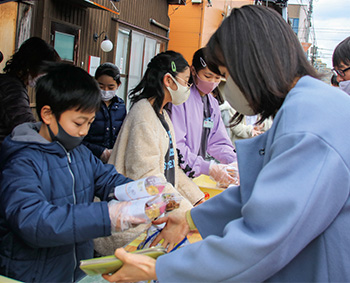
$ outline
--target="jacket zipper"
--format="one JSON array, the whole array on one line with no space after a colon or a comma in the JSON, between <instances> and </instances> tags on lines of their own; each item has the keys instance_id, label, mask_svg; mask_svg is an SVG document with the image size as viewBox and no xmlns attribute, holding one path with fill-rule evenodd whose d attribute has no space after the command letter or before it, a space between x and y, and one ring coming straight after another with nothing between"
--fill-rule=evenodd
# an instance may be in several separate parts
<instances>
[{"instance_id":1,"label":"jacket zipper","mask_svg":"<svg viewBox=\"0 0 350 283\"><path fill-rule=\"evenodd\" d=\"M71 162L71 157L69 152L65 149L63 145L62 145L58 142L60 145L64 150L66 154L68 162L68 168L71 175L72 176L73 184L72 188L73 202L74 206L76 203L75 186L75 177L72 171L70 166ZM77 266L76 251L75 245L74 243L73 250L74 262L74 266L73 273L72 282L74 282L74 278L75 272Z\"/></svg>"}]
</instances>

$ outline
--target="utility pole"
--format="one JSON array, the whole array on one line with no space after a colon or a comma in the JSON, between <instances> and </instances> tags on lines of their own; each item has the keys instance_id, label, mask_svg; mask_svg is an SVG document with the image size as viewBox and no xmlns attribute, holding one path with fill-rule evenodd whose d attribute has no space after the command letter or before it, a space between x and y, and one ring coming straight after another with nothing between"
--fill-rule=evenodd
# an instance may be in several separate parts
<instances>
[{"instance_id":1,"label":"utility pole","mask_svg":"<svg viewBox=\"0 0 350 283\"><path fill-rule=\"evenodd\" d=\"M307 15L306 24L305 41L306 42L310 41L309 40L310 30L311 24L311 20L313 9L313 0L309 0L309 7Z\"/></svg>"},{"instance_id":2,"label":"utility pole","mask_svg":"<svg viewBox=\"0 0 350 283\"><path fill-rule=\"evenodd\" d=\"M317 67L315 66L317 54L317 48L318 50L317 46L313 45L311 49L311 53L310 58L311 56L311 62L312 66Z\"/></svg>"},{"instance_id":3,"label":"utility pole","mask_svg":"<svg viewBox=\"0 0 350 283\"><path fill-rule=\"evenodd\" d=\"M313 8L313 0L309 0L309 6L306 21L306 30L305 35L304 42L308 43L309 42L309 38L310 34L311 23ZM314 64L316 47L314 45L312 49L312 58L311 56L312 65Z\"/></svg>"}]
</instances>

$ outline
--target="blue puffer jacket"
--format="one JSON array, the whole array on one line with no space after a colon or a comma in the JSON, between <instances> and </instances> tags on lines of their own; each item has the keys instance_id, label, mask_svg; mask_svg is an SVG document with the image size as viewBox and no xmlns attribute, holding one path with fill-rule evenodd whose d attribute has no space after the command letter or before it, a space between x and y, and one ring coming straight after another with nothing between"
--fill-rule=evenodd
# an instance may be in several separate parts
<instances>
[{"instance_id":1,"label":"blue puffer jacket","mask_svg":"<svg viewBox=\"0 0 350 283\"><path fill-rule=\"evenodd\" d=\"M88 134L85 138L83 142L93 153L96 157L100 158L101 155L105 149L112 149L116 140L116 139L126 115L126 108L123 100L117 96L112 99L112 101L108 108L102 101L100 109L96 114L94 122L92 123Z\"/></svg>"},{"instance_id":2,"label":"blue puffer jacket","mask_svg":"<svg viewBox=\"0 0 350 283\"><path fill-rule=\"evenodd\" d=\"M111 226L108 211L107 201L115 186L132 181L117 172L113 165L105 165L99 160L82 144L68 153L58 142L49 142L37 133L42 123L25 123L15 128L12 134L4 140L0 154L0 167L1 171L0 182L0 274L19 280L27 282L72 282L81 279L84 273L79 269L79 260L93 257L93 238L111 235ZM102 202L92 202L95 195L100 198Z\"/></svg>"}]
</instances>

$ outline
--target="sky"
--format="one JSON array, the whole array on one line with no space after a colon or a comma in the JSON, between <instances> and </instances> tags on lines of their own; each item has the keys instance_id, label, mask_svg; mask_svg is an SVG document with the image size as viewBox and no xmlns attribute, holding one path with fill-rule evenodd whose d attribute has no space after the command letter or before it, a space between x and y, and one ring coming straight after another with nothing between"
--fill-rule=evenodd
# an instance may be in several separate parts
<instances>
[{"instance_id":1,"label":"sky","mask_svg":"<svg viewBox=\"0 0 350 283\"><path fill-rule=\"evenodd\" d=\"M332 68L332 54L337 44L350 35L350 0L313 0L312 27L309 40L312 43L315 38L315 44L318 48L318 54L323 63L326 63L328 68ZM310 0L289 0L287 4L306 4L306 9L308 9Z\"/></svg>"}]
</instances>

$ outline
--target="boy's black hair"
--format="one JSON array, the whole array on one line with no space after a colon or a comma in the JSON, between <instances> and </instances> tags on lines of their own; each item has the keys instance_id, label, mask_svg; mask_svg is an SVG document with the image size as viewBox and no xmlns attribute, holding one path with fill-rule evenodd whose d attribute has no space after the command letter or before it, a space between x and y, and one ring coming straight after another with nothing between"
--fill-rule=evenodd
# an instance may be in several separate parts
<instances>
[{"instance_id":1,"label":"boy's black hair","mask_svg":"<svg viewBox=\"0 0 350 283\"><path fill-rule=\"evenodd\" d=\"M42 107L46 105L50 106L53 113L58 120L61 114L66 111L72 109L91 112L99 110L101 100L100 89L97 83L87 72L80 68L69 64L59 63L57 64L49 64L44 70L48 73L39 79L36 85L36 110L39 118L42 122L41 113Z\"/></svg>"},{"instance_id":2,"label":"boy's black hair","mask_svg":"<svg viewBox=\"0 0 350 283\"><path fill-rule=\"evenodd\" d=\"M120 71L118 67L111 63L107 62L102 64L96 69L95 76L96 81L100 76L105 75L112 77L117 83L118 85L121 83L120 76Z\"/></svg>"}]
</instances>

